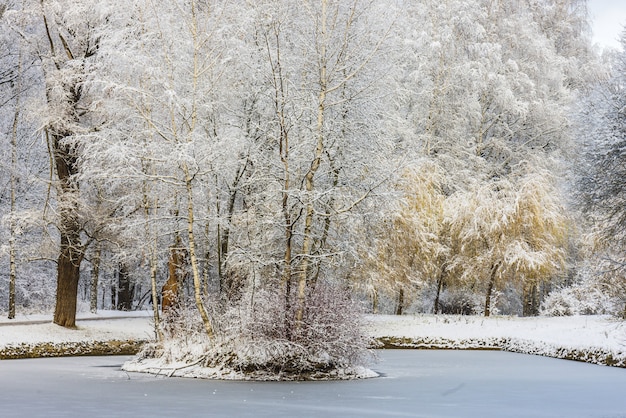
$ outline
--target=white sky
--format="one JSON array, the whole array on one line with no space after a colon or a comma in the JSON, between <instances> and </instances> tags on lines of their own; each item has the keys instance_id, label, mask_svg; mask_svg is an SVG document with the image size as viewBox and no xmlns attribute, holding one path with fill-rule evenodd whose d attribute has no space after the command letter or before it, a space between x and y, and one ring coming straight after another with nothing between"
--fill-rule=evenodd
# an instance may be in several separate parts
<instances>
[{"instance_id":1,"label":"white sky","mask_svg":"<svg viewBox=\"0 0 626 418\"><path fill-rule=\"evenodd\" d=\"M611 47L621 49L618 39L623 26L626 25L626 1L622 0L588 0L588 5L591 16L594 34L593 39L594 43L598 43L603 47Z\"/></svg>"}]
</instances>

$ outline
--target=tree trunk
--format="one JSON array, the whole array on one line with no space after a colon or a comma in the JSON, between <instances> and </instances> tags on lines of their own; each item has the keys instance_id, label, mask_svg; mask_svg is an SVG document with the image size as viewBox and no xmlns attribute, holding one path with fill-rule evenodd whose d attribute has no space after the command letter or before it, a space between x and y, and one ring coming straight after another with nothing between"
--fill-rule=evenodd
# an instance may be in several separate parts
<instances>
[{"instance_id":1,"label":"tree trunk","mask_svg":"<svg viewBox=\"0 0 626 418\"><path fill-rule=\"evenodd\" d=\"M153 316L155 332L158 340L161 341L163 338L163 336L160 325L159 304L159 299L157 285L157 273L156 246L156 238L153 246L150 250L150 273L152 306L153 310Z\"/></svg>"},{"instance_id":2,"label":"tree trunk","mask_svg":"<svg viewBox=\"0 0 626 418\"><path fill-rule=\"evenodd\" d=\"M441 269L437 282L437 287L436 294L434 302L433 311L434 314L437 314L441 312L440 301L440 297L444 286L446 270L447 266L444 264Z\"/></svg>"},{"instance_id":3,"label":"tree trunk","mask_svg":"<svg viewBox=\"0 0 626 418\"><path fill-rule=\"evenodd\" d=\"M210 244L209 240L210 232L210 226L208 220L205 224L205 237L207 238L206 249L205 253L202 274L202 284L201 282L202 290L202 294L203 298L207 298L209 293L210 271ZM221 285L220 287L220 293L221 291Z\"/></svg>"},{"instance_id":4,"label":"tree trunk","mask_svg":"<svg viewBox=\"0 0 626 418\"><path fill-rule=\"evenodd\" d=\"M404 288L400 287L398 294L398 298L396 308L395 314L397 315L401 315L403 314L404 304Z\"/></svg>"},{"instance_id":5,"label":"tree trunk","mask_svg":"<svg viewBox=\"0 0 626 418\"><path fill-rule=\"evenodd\" d=\"M78 219L78 207L77 203L79 186L75 177L78 173L78 161L74 147L62 141L73 134L65 125L79 122L79 115L84 111L78 109L82 94L83 84L76 82L68 86L62 86L67 97L66 108L71 109L69 119L59 124L53 124L45 129L46 136L57 176L59 181L57 191L57 202L59 210L59 218L60 249L57 264L57 282L55 311L53 323L70 328L75 327L78 286L81 264L85 250L80 236L81 228ZM45 11L42 15L45 31L49 44L51 56L56 56L55 48ZM69 59L76 57L69 48L68 44L61 39ZM55 103L55 99L51 99L49 95L52 90L48 84L46 91L47 99L49 104ZM53 59L57 73L62 70L60 62ZM86 50L83 58L87 58L92 51Z\"/></svg>"},{"instance_id":6,"label":"tree trunk","mask_svg":"<svg viewBox=\"0 0 626 418\"><path fill-rule=\"evenodd\" d=\"M11 236L9 240L9 261L10 265L9 270L9 306L8 319L14 319L16 314L16 275L17 277L16 268L16 259L14 222L12 217L10 224L11 232ZM12 213L13 211L13 199L12 201Z\"/></svg>"},{"instance_id":7,"label":"tree trunk","mask_svg":"<svg viewBox=\"0 0 626 418\"><path fill-rule=\"evenodd\" d=\"M280 26L274 26L274 35L276 43L275 57L273 60L270 48L271 43L266 34L267 52L271 63L273 91L274 95L274 109L279 126L279 155L283 168L283 187L281 199L281 206L284 222L284 245L283 264L281 274L281 283L285 304L285 328L289 334L289 327L291 307L293 233L294 225L292 221L289 202L289 194L291 186L289 128L287 124L285 112L286 105L284 77L282 72Z\"/></svg>"},{"instance_id":8,"label":"tree trunk","mask_svg":"<svg viewBox=\"0 0 626 418\"><path fill-rule=\"evenodd\" d=\"M8 319L14 319L16 313L15 309L16 287L16 236L17 232L16 223L16 213L17 161L17 132L20 114L20 110L21 82L21 52L18 61L18 76L16 100L16 108L13 121L11 137L11 163L10 186L10 212L9 231L10 235L9 240L9 306Z\"/></svg>"},{"instance_id":9,"label":"tree trunk","mask_svg":"<svg viewBox=\"0 0 626 418\"><path fill-rule=\"evenodd\" d=\"M378 314L379 312L379 301L378 290L375 288L374 288L372 296L372 310L373 314Z\"/></svg>"},{"instance_id":10,"label":"tree trunk","mask_svg":"<svg viewBox=\"0 0 626 418\"><path fill-rule=\"evenodd\" d=\"M323 250L325 249L329 234L332 222L331 213L330 209L332 208L335 200L331 197L326 210L324 218L324 224L321 237L319 241L318 248L316 248L315 252L320 255ZM315 289L321 270L322 258L320 256L316 263L316 271L311 280L310 287ZM332 168L333 177L333 188L337 188L339 181L339 170ZM331 163L331 168L332 166L332 158L328 158Z\"/></svg>"},{"instance_id":11,"label":"tree trunk","mask_svg":"<svg viewBox=\"0 0 626 418\"><path fill-rule=\"evenodd\" d=\"M327 36L326 32L327 14L327 0L322 0L320 43L320 75L318 100L317 123L316 129L317 133L317 141L312 162L310 167L305 176L304 182L308 200L306 206L301 256L302 256L299 275L297 291L297 305L295 319L297 329L302 324L306 300L306 290L309 273L309 258L311 254L311 248L313 239L312 234L312 230L315 211L313 195L315 175L321 164L321 158L324 152L324 125L326 104L327 86L327 59L326 48Z\"/></svg>"},{"instance_id":12,"label":"tree trunk","mask_svg":"<svg viewBox=\"0 0 626 418\"><path fill-rule=\"evenodd\" d=\"M52 133L52 147L57 175L59 180L58 199L60 210L60 251L57 263L57 286L55 311L53 323L70 328L75 328L78 285L80 274L80 267L84 254L83 244L80 235L81 230L79 222L76 218L77 212L77 203L78 185L73 177L78 173L76 158L69 146L61 142L65 135L59 135Z\"/></svg>"},{"instance_id":13,"label":"tree trunk","mask_svg":"<svg viewBox=\"0 0 626 418\"><path fill-rule=\"evenodd\" d=\"M196 252L195 235L193 230L194 224L194 211L193 200L192 177L189 171L187 164L183 162L182 166L185 178L185 182L187 194L187 226L189 254L192 272L194 294L194 298L197 310L198 310L202 320L206 334L210 339L214 339L214 330L202 299L201 281L197 259Z\"/></svg>"},{"instance_id":14,"label":"tree trunk","mask_svg":"<svg viewBox=\"0 0 626 418\"><path fill-rule=\"evenodd\" d=\"M97 312L98 298L99 272L101 257L101 246L98 244L96 247L92 260L92 267L90 289L90 312L95 313Z\"/></svg>"},{"instance_id":15,"label":"tree trunk","mask_svg":"<svg viewBox=\"0 0 626 418\"><path fill-rule=\"evenodd\" d=\"M226 226L218 231L220 273L220 290L225 292L226 297L231 298L235 293L234 283L232 278L224 277L225 264L228 257L230 240L231 223L235 208L235 204L237 199L237 189L242 178L246 172L248 163L247 162L239 168L231 186L228 202L227 201Z\"/></svg>"},{"instance_id":16,"label":"tree trunk","mask_svg":"<svg viewBox=\"0 0 626 418\"><path fill-rule=\"evenodd\" d=\"M180 300L185 277L186 252L182 245L180 237L176 235L174 245L170 247L170 256L168 262L168 279L162 288L162 307L164 314L170 310L177 310L180 304Z\"/></svg>"},{"instance_id":17,"label":"tree trunk","mask_svg":"<svg viewBox=\"0 0 626 418\"><path fill-rule=\"evenodd\" d=\"M77 240L77 236L65 233L61 237L61 249L57 264L57 280L56 303L53 323L68 328L75 328L78 285L80 274L80 264L82 257L82 252L76 248L75 244Z\"/></svg>"},{"instance_id":18,"label":"tree trunk","mask_svg":"<svg viewBox=\"0 0 626 418\"><path fill-rule=\"evenodd\" d=\"M484 314L485 318L490 316L491 300L492 293L495 286L496 276L497 276L497 272L500 266L499 262L493 265L491 269L490 280L488 284L485 302Z\"/></svg>"},{"instance_id":19,"label":"tree trunk","mask_svg":"<svg viewBox=\"0 0 626 418\"><path fill-rule=\"evenodd\" d=\"M536 283L532 283L532 284L528 286L524 286L523 295L523 313L522 313L524 317L531 316L537 316L539 312L539 302L538 287Z\"/></svg>"},{"instance_id":20,"label":"tree trunk","mask_svg":"<svg viewBox=\"0 0 626 418\"><path fill-rule=\"evenodd\" d=\"M10 259L9 276L9 306L8 319L14 319L16 314L16 268L15 239L13 235L14 231L11 231L10 245L9 252Z\"/></svg>"},{"instance_id":21,"label":"tree trunk","mask_svg":"<svg viewBox=\"0 0 626 418\"><path fill-rule=\"evenodd\" d=\"M111 282L109 287L110 291L110 309L114 309L117 305L117 286Z\"/></svg>"},{"instance_id":22,"label":"tree trunk","mask_svg":"<svg viewBox=\"0 0 626 418\"><path fill-rule=\"evenodd\" d=\"M145 234L146 238L150 239L149 254L151 296L155 334L158 341L162 340L163 336L160 324L159 305L159 296L157 282L157 271L158 267L157 258L157 252L158 242L157 235L151 226L152 214L158 209L158 199L156 196L153 202L150 201L149 194L149 183L145 180L142 185L143 191L143 196L142 198L144 210L144 215L146 219ZM143 165L145 174L150 173L155 176L154 168L151 168L146 160Z\"/></svg>"},{"instance_id":23,"label":"tree trunk","mask_svg":"<svg viewBox=\"0 0 626 418\"><path fill-rule=\"evenodd\" d=\"M132 308L133 288L127 266L123 263L119 264L118 277L118 289L117 310L122 311L130 311Z\"/></svg>"}]
</instances>

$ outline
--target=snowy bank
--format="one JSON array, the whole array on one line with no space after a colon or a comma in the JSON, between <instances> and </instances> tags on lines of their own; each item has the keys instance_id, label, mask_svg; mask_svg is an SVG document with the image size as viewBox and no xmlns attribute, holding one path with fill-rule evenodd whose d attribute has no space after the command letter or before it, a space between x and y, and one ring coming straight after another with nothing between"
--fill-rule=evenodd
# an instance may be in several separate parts
<instances>
[{"instance_id":1,"label":"snowy bank","mask_svg":"<svg viewBox=\"0 0 626 418\"><path fill-rule=\"evenodd\" d=\"M0 318L0 359L27 358L82 355L135 354L145 342L154 339L154 332L148 311L129 312L103 311L97 314L85 313L78 314L77 329L69 329L61 327L52 323L52 315L21 315L13 320Z\"/></svg>"},{"instance_id":2,"label":"snowy bank","mask_svg":"<svg viewBox=\"0 0 626 418\"><path fill-rule=\"evenodd\" d=\"M626 323L608 316L534 317L523 318L515 317L490 317L439 315L394 316L379 315L370 317L370 334L385 348L450 349L490 349L538 355L620 367L626 367Z\"/></svg>"}]
</instances>

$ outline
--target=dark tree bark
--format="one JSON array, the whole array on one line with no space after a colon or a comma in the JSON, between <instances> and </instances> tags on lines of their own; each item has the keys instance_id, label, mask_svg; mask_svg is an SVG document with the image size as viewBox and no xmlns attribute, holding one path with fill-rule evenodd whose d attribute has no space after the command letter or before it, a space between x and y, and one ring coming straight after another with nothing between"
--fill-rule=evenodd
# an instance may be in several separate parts
<instances>
[{"instance_id":1,"label":"dark tree bark","mask_svg":"<svg viewBox=\"0 0 626 418\"><path fill-rule=\"evenodd\" d=\"M539 315L539 300L540 300L537 283L532 284L524 287L523 294L523 317L531 316L535 316Z\"/></svg>"},{"instance_id":2,"label":"dark tree bark","mask_svg":"<svg viewBox=\"0 0 626 418\"><path fill-rule=\"evenodd\" d=\"M490 280L488 284L486 296L485 301L484 316L486 317L490 316L491 310L491 299L492 293L494 288L497 275L500 265L499 261L493 265L491 269Z\"/></svg>"},{"instance_id":3,"label":"dark tree bark","mask_svg":"<svg viewBox=\"0 0 626 418\"><path fill-rule=\"evenodd\" d=\"M63 109L63 120L52 121L46 129L47 140L58 179L57 200L59 216L60 251L57 262L57 287L54 323L69 328L75 327L76 310L80 265L84 256L85 247L81 239L82 228L79 219L78 203L79 185L76 177L78 171L77 147L65 141L73 136L75 127L79 126L88 106L81 106L84 84L77 66L78 60L85 62L97 52L98 37L81 37L70 27L65 27L67 35L72 37L70 41L62 35L63 32L50 27L44 2L41 0L42 18L49 49L49 56L41 55L46 82L46 96L49 106ZM64 79L58 75L71 67L72 72L76 71L76 77ZM53 22L61 23L56 18ZM64 91L60 96L58 90ZM54 45L63 46L58 48ZM66 65L71 62L71 66Z\"/></svg>"},{"instance_id":4,"label":"dark tree bark","mask_svg":"<svg viewBox=\"0 0 626 418\"><path fill-rule=\"evenodd\" d=\"M175 243L170 249L170 258L168 262L168 268L169 274L168 279L162 288L162 307L163 313L178 309L180 303L182 288L185 282L188 259L187 251L182 245L181 239L177 236L175 239Z\"/></svg>"},{"instance_id":5,"label":"dark tree bark","mask_svg":"<svg viewBox=\"0 0 626 418\"><path fill-rule=\"evenodd\" d=\"M60 209L60 251L57 262L57 286L55 311L53 323L70 328L75 326L78 285L80 274L80 267L84 254L83 244L80 235L81 230L79 222L76 218L77 208L76 196L78 192L78 185L74 179L78 171L76 158L71 148L67 144L63 144L62 140L66 135L52 133L52 149L54 156L54 161L59 183L58 201Z\"/></svg>"},{"instance_id":6,"label":"dark tree bark","mask_svg":"<svg viewBox=\"0 0 626 418\"><path fill-rule=\"evenodd\" d=\"M132 308L133 288L127 266L123 264L120 264L118 272L118 289L117 306L117 310L124 311L130 311Z\"/></svg>"},{"instance_id":7,"label":"dark tree bark","mask_svg":"<svg viewBox=\"0 0 626 418\"><path fill-rule=\"evenodd\" d=\"M437 287L436 294L434 302L433 311L434 314L437 314L441 312L440 299L443 289L445 282L445 278L447 269L447 265L444 263L441 269L439 276L437 280Z\"/></svg>"}]
</instances>

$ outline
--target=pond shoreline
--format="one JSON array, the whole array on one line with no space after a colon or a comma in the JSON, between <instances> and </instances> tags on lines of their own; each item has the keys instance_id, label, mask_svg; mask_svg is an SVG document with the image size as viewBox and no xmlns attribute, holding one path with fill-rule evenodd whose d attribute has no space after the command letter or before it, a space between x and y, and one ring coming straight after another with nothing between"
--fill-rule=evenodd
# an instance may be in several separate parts
<instances>
[{"instance_id":1,"label":"pond shoreline","mask_svg":"<svg viewBox=\"0 0 626 418\"><path fill-rule=\"evenodd\" d=\"M366 331L373 341L372 348L394 349L465 350L495 350L537 355L616 367L626 368L626 322L605 316L551 317L536 317L528 318L496 316L490 318L452 315L422 315L366 315ZM109 355L135 355L146 342L154 341L154 328L151 311L121 312L102 311L97 314L81 314L76 329L66 329L53 324L49 316L18 317L16 322L0 319L0 359Z\"/></svg>"},{"instance_id":2,"label":"pond shoreline","mask_svg":"<svg viewBox=\"0 0 626 418\"><path fill-rule=\"evenodd\" d=\"M545 343L515 338L505 338L471 339L455 340L443 338L434 338L422 337L418 338L396 337L376 337L380 349L410 349L433 350L481 350L500 351L541 356L621 368L626 368L626 354L622 352L614 352L600 347L580 348L572 348Z\"/></svg>"},{"instance_id":3,"label":"pond shoreline","mask_svg":"<svg viewBox=\"0 0 626 418\"><path fill-rule=\"evenodd\" d=\"M587 349L563 347L531 341L512 338L489 338L485 339L475 338L457 340L444 338L433 338L425 337L415 338L386 336L375 338L373 349L457 350L472 350L501 351L542 356L621 368L626 368L626 355L601 348L591 348ZM57 357L88 356L119 355L135 355L148 340L130 340L88 341L53 343L46 342L38 343L24 343L0 347L0 360Z\"/></svg>"}]
</instances>

